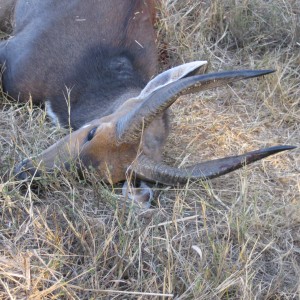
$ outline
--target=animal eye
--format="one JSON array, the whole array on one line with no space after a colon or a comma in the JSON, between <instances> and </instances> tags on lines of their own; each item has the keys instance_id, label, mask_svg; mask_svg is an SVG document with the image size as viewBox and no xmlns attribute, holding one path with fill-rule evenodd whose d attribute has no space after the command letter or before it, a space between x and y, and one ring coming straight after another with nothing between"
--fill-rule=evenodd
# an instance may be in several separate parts
<instances>
[{"instance_id":1,"label":"animal eye","mask_svg":"<svg viewBox=\"0 0 300 300\"><path fill-rule=\"evenodd\" d=\"M90 130L87 136L87 140L89 141L92 140L96 132L97 128L98 127L94 127L94 128Z\"/></svg>"}]
</instances>

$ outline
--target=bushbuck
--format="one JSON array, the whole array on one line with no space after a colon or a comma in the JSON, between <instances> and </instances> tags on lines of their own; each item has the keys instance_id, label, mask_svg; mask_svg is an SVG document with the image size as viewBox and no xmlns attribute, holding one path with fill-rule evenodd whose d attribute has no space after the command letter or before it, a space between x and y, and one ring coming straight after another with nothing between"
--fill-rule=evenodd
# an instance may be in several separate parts
<instances>
[{"instance_id":1,"label":"bushbuck","mask_svg":"<svg viewBox=\"0 0 300 300\"><path fill-rule=\"evenodd\" d=\"M15 1L1 0L0 5L1 26L6 29L8 16L12 15L12 32L10 38L0 42L0 62L3 68L2 81L4 92L24 103L31 97L34 103L45 103L46 112L54 122L72 128L73 132L60 140L36 157L26 159L15 168L17 177L24 180L33 176L40 176L45 172L50 172L57 168L69 168L72 163L80 167L93 168L99 174L99 178L111 184L124 181L131 176L136 180L142 182L141 196L133 191L131 197L149 199L151 192L144 182L155 182L167 185L185 184L189 180L197 180L214 178L275 153L295 147L289 146L277 146L243 154L205 162L181 169L163 164L161 154L169 131L168 108L182 95L197 92L227 84L239 80L265 75L273 70L243 70L204 74L201 70L206 61L195 61L178 66L157 75L158 57L153 26L155 19L155 0L25 0Z\"/></svg>"}]
</instances>

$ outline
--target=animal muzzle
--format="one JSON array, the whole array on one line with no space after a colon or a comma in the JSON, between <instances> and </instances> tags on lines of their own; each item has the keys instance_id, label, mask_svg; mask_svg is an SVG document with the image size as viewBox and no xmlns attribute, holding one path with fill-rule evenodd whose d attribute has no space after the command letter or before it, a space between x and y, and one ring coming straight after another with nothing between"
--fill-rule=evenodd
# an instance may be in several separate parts
<instances>
[{"instance_id":1,"label":"animal muzzle","mask_svg":"<svg viewBox=\"0 0 300 300\"><path fill-rule=\"evenodd\" d=\"M25 159L17 165L14 170L14 173L17 179L22 180L27 180L30 178L36 177L40 177L42 174L41 170L40 170L33 166L32 161L29 159Z\"/></svg>"}]
</instances>

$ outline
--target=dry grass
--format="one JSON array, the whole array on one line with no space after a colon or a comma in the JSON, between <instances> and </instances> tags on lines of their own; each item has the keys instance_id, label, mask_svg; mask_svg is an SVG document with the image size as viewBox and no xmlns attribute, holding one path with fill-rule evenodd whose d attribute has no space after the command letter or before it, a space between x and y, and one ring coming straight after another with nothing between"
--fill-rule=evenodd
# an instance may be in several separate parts
<instances>
[{"instance_id":1,"label":"dry grass","mask_svg":"<svg viewBox=\"0 0 300 300\"><path fill-rule=\"evenodd\" d=\"M208 182L194 183L182 188L157 188L157 199L150 210L142 212L126 206L119 196L118 187L106 187L92 174L87 174L85 179L78 179L75 174L64 174L43 179L37 183L28 183L25 187L13 179L11 171L15 162L29 155L36 154L64 134L65 130L53 128L46 118L44 111L29 105L19 106L3 97L0 114L1 137L0 178L1 223L0 232L0 299L300 299L300 168L299 149L268 158L242 170ZM166 162L180 166L201 160L224 156L276 144L300 145L300 21L299 0L214 0L210 1L182 0L163 0L158 26L159 42L163 59L162 68L197 59L205 59L210 61L210 71L247 68L277 68L276 74L261 79L238 83L228 87L179 99L173 108L173 129L165 152Z\"/></svg>"}]
</instances>

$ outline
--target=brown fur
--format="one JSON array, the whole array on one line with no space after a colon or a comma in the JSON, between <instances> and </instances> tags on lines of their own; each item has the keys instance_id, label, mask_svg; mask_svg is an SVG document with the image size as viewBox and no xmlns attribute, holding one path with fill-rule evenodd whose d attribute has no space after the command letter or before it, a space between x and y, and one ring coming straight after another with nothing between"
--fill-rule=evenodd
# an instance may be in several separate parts
<instances>
[{"instance_id":1,"label":"brown fur","mask_svg":"<svg viewBox=\"0 0 300 300\"><path fill-rule=\"evenodd\" d=\"M101 72L103 68L110 69L115 57L127 59L130 67L134 70L133 81L139 81L135 88L141 89L157 71L157 58L154 33L152 24L154 17L154 1L126 0L99 1L91 0L82 1L68 0L55 1L51 0L31 0L27 1L11 1L6 4L5 12L14 4L16 5L13 24L15 24L11 38L1 43L0 62L6 65L6 69L3 75L3 87L5 92L22 101L27 101L30 94L35 103L42 102L47 99L56 107L58 116L67 114L67 108L65 104L66 87L71 88L71 113L76 114L76 104L89 101L86 110L90 107L93 111L96 106L100 113L105 114L98 106L108 99L101 99L101 91L106 88L101 86ZM98 89L92 97L87 89L97 85ZM113 76L120 70L113 70L105 73L106 79L109 75ZM114 98L109 100L110 105L114 102ZM133 84L129 79L125 84ZM94 99L86 99L85 94ZM93 74L93 78L89 78L88 74ZM113 81L114 77L107 80ZM104 64L108 60L110 64ZM76 116L72 116L75 121Z\"/></svg>"},{"instance_id":2,"label":"brown fur","mask_svg":"<svg viewBox=\"0 0 300 300\"><path fill-rule=\"evenodd\" d=\"M47 101L49 114L56 116L61 124L70 126L77 130L47 149L33 160L28 159L15 168L20 178L27 178L29 174L34 175L41 170L51 171L56 168L69 167L72 162L96 169L101 178L111 183L125 180L130 169L138 178L173 185L186 183L190 179L197 180L217 177L265 157L281 151L293 149L293 146L278 146L250 152L242 155L197 164L182 170L160 164L162 149L168 134L167 108L181 95L216 87L238 80L262 76L273 72L273 70L247 70L220 72L215 74L198 75L206 61L195 61L181 65L166 71L151 79L156 72L157 66L157 56L153 23L155 19L155 1L137 0L59 0L29 0L16 2L13 37L0 43L0 61L6 68L3 74L3 89L23 102L30 94L35 102ZM5 10L12 9L6 1Z\"/></svg>"},{"instance_id":3,"label":"brown fur","mask_svg":"<svg viewBox=\"0 0 300 300\"><path fill-rule=\"evenodd\" d=\"M168 122L166 114L157 118L145 132L141 148L139 143L116 145L115 126L119 117L134 108L141 100L127 100L138 95L144 86L157 71L157 53L153 26L156 16L156 0L118 0L102 1L88 0L84 1L68 0L55 1L51 0L31 0L27 1L6 1L5 12L15 5L13 37L1 43L0 60L6 68L3 74L3 90L21 101L27 101L30 94L35 103L48 101L61 124L78 129L43 152L35 161L42 162L43 167L50 171L54 166L69 165L70 161L80 158L83 164L97 169L101 176L111 182L124 181L126 168L133 162L139 148L156 160L160 160L163 146L168 132ZM88 132L95 127L99 128L91 141L87 141ZM34 162L26 160L26 166L31 173L35 172ZM67 100L70 100L70 117ZM89 126L80 128L89 122Z\"/></svg>"}]
</instances>

